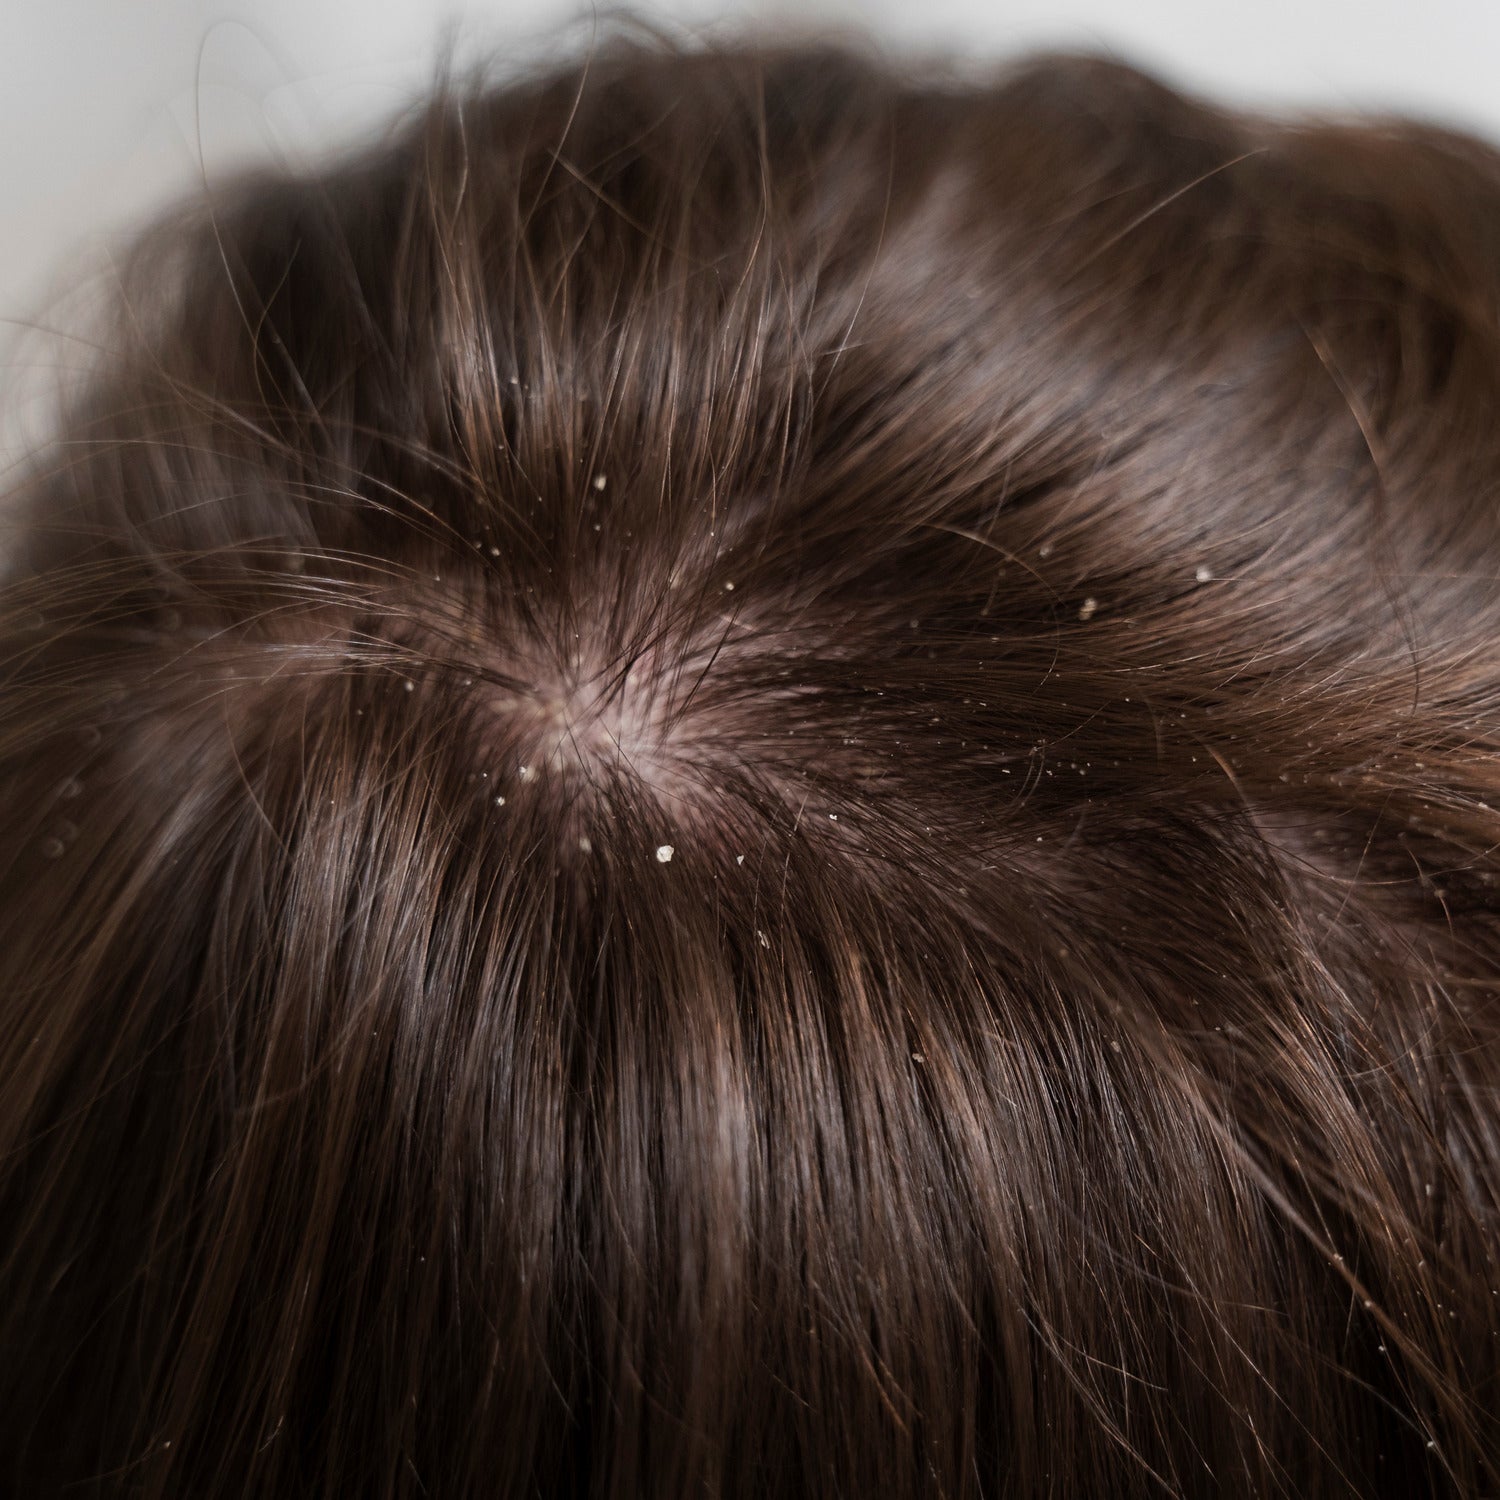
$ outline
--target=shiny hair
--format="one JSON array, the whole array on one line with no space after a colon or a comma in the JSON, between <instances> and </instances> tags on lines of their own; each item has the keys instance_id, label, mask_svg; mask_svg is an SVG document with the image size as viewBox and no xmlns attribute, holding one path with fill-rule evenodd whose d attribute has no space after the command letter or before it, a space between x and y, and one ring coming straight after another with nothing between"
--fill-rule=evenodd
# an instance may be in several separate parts
<instances>
[{"instance_id":1,"label":"shiny hair","mask_svg":"<svg viewBox=\"0 0 1500 1500\"><path fill-rule=\"evenodd\" d=\"M449 86L387 140L329 168L263 176L175 217L136 253L102 367L16 493L0 621L0 1477L8 1495L170 1497L1051 1497L1495 1495L1500 1465L1500 158L1475 141L1404 122L1278 123L1215 110L1108 61L1043 57L976 83L909 71L835 48L676 50L625 40L506 86Z\"/></svg>"}]
</instances>

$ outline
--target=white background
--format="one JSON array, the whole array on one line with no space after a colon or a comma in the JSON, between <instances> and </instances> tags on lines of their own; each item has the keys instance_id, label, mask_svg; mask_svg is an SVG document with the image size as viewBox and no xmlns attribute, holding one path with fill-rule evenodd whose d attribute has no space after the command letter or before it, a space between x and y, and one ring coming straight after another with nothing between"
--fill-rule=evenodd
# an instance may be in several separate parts
<instances>
[{"instance_id":1,"label":"white background","mask_svg":"<svg viewBox=\"0 0 1500 1500\"><path fill-rule=\"evenodd\" d=\"M610 13L560 0L0 0L0 348L7 429L15 420L24 365L42 360L36 329L58 319L57 295L106 262L109 244L159 207L258 158L297 162L360 137L418 98L445 56L461 62L486 54L513 68L586 45L589 31ZM633 9L675 35L720 36L755 28L781 35L871 31L888 52L956 53L972 64L1042 46L1104 50L1154 69L1172 82L1232 102L1282 109L1395 109L1474 129L1500 142L1500 0L929 0L660 0Z\"/></svg>"}]
</instances>

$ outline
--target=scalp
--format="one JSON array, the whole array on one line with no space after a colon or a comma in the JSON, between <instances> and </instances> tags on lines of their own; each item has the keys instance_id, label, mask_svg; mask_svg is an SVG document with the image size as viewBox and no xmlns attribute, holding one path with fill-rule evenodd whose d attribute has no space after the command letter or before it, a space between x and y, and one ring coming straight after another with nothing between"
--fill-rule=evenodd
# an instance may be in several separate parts
<instances>
[{"instance_id":1,"label":"scalp","mask_svg":"<svg viewBox=\"0 0 1500 1500\"><path fill-rule=\"evenodd\" d=\"M909 76L841 51L672 53L611 45L581 66L499 88L449 88L388 144L318 175L257 181L164 229L141 250L109 359L16 504L20 574L0 605L0 1224L0 1444L14 1489L180 1495L1473 1495L1497 1477L1497 811L1500 177L1486 149L1414 126L1282 126L1214 110L1101 60L1042 59L983 85Z\"/></svg>"}]
</instances>

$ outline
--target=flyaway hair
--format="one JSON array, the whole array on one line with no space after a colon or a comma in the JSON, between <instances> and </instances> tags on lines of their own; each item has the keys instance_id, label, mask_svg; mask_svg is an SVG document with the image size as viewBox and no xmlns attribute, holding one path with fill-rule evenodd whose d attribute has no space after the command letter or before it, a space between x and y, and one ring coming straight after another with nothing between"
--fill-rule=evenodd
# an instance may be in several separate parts
<instances>
[{"instance_id":1,"label":"flyaway hair","mask_svg":"<svg viewBox=\"0 0 1500 1500\"><path fill-rule=\"evenodd\" d=\"M141 242L97 374L10 501L0 625L0 1491L16 1496L934 1500L1149 1497L1495 1497L1500 1474L1500 157L1479 143L1415 123L1277 123L1210 109L1112 62L1041 58L979 83L935 80L836 49L678 51L621 40L550 74L445 91L383 143L333 167L248 180Z\"/></svg>"}]
</instances>

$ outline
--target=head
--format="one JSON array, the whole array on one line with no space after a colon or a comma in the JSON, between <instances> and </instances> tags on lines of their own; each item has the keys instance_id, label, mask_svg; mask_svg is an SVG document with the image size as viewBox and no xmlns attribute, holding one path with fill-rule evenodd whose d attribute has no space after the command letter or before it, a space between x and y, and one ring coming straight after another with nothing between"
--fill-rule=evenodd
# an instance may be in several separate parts
<instances>
[{"instance_id":1,"label":"head","mask_svg":"<svg viewBox=\"0 0 1500 1500\"><path fill-rule=\"evenodd\" d=\"M612 43L578 66L496 88L450 87L381 146L315 175L261 177L171 220L136 255L100 371L12 500L0 640L0 1462L13 1494L208 1496L1478 1496L1500 1483L1500 760L1500 160L1478 144L1412 125L1283 125L1212 110L1113 63L1047 58L980 83L933 82L840 51L672 51Z\"/></svg>"}]
</instances>

